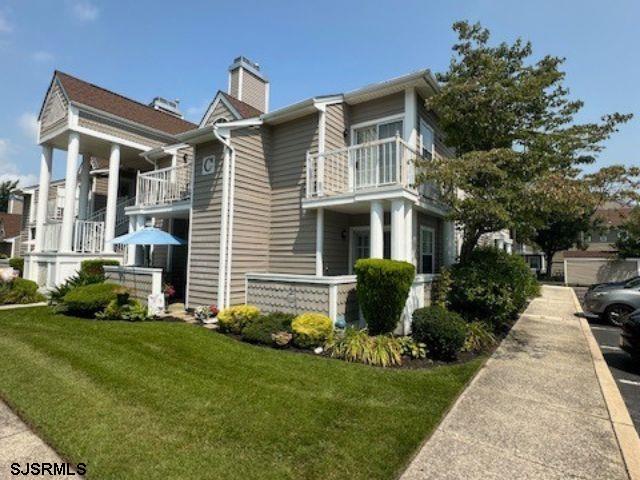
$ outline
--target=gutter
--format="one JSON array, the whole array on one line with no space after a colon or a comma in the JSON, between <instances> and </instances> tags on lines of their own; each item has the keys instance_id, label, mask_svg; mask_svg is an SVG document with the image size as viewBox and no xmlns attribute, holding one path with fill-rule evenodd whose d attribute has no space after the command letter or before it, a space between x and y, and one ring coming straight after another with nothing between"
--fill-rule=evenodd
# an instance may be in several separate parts
<instances>
[{"instance_id":1,"label":"gutter","mask_svg":"<svg viewBox=\"0 0 640 480\"><path fill-rule=\"evenodd\" d=\"M223 162L223 185L221 215L220 246L220 252L218 278L218 308L221 309L229 305L230 299L231 262L232 252L233 224L234 187L235 165L235 150L231 144L230 140L224 137L221 133L218 125L214 125L212 131L216 139L220 141L225 147L225 152Z\"/></svg>"}]
</instances>

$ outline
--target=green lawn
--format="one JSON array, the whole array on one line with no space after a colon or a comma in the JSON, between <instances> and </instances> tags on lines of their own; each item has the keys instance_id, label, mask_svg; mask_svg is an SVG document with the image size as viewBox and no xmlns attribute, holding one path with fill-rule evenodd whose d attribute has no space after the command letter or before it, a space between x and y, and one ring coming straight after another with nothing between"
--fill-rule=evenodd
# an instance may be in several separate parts
<instances>
[{"instance_id":1,"label":"green lawn","mask_svg":"<svg viewBox=\"0 0 640 480\"><path fill-rule=\"evenodd\" d=\"M45 307L0 312L0 395L59 452L71 461L88 463L88 478L112 478L313 479L362 479L393 478L400 471L482 363L478 360L462 365L424 370L385 370L328 359L251 346L195 326L181 323L152 322L146 323L100 322L53 315Z\"/></svg>"}]
</instances>

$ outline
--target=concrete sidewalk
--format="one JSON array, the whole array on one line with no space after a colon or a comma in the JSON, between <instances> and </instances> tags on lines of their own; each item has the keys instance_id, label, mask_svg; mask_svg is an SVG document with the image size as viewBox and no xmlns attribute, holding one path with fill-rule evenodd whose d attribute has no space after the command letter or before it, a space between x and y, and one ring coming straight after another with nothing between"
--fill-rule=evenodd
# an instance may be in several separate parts
<instances>
[{"instance_id":1,"label":"concrete sidewalk","mask_svg":"<svg viewBox=\"0 0 640 480\"><path fill-rule=\"evenodd\" d=\"M11 464L19 463L21 469L25 469L28 463L56 463L61 464L65 462L19 418L15 415L5 403L0 400L0 479L18 478L11 474ZM69 476L45 476L49 479L65 479L69 478L82 479L78 474ZM19 478L36 478L31 475L25 476L19 475Z\"/></svg>"},{"instance_id":2,"label":"concrete sidewalk","mask_svg":"<svg viewBox=\"0 0 640 480\"><path fill-rule=\"evenodd\" d=\"M544 286L541 297L532 302L500 347L457 402L402 476L402 480L435 479L565 479L569 478L625 480L629 478L605 400L596 373L589 345L577 316L573 293L569 288Z\"/></svg>"}]
</instances>

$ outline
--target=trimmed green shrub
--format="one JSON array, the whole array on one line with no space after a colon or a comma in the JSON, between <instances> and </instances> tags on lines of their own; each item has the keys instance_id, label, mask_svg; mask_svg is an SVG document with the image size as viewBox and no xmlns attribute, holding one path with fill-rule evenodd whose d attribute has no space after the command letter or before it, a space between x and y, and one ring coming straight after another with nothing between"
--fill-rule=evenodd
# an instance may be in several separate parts
<instances>
[{"instance_id":1,"label":"trimmed green shrub","mask_svg":"<svg viewBox=\"0 0 640 480\"><path fill-rule=\"evenodd\" d=\"M98 283L78 287L67 293L63 298L63 302L68 312L79 316L92 317L97 313L103 311L111 302L117 298L117 294L124 288L119 285L110 283Z\"/></svg>"},{"instance_id":2,"label":"trimmed green shrub","mask_svg":"<svg viewBox=\"0 0 640 480\"><path fill-rule=\"evenodd\" d=\"M24 258L20 257L14 257L9 259L9 266L14 269L19 271L19 275L22 277L23 276L24 268Z\"/></svg>"},{"instance_id":3,"label":"trimmed green shrub","mask_svg":"<svg viewBox=\"0 0 640 480\"><path fill-rule=\"evenodd\" d=\"M415 267L407 262L382 259L361 259L356 262L355 269L357 277L357 295L359 304L371 335L390 333L395 329L406 303L415 274Z\"/></svg>"},{"instance_id":4,"label":"trimmed green shrub","mask_svg":"<svg viewBox=\"0 0 640 480\"><path fill-rule=\"evenodd\" d=\"M44 296L37 292L38 287L35 282L21 278L14 278L11 282L5 282L0 284L0 304L26 304L40 302L45 300Z\"/></svg>"},{"instance_id":5,"label":"trimmed green shrub","mask_svg":"<svg viewBox=\"0 0 640 480\"><path fill-rule=\"evenodd\" d=\"M450 309L457 311L469 322L477 320L489 323L494 330L499 330L506 324L516 318L518 313L525 307L528 299L539 294L539 286L535 277L531 272L523 258L517 255L512 255L494 248L478 248L473 251L469 260L462 264L452 266L452 278L453 282L450 294Z\"/></svg>"},{"instance_id":6,"label":"trimmed green shrub","mask_svg":"<svg viewBox=\"0 0 640 480\"><path fill-rule=\"evenodd\" d=\"M266 315L262 315L251 321L245 326L241 333L242 339L249 342L270 345L274 343L273 335L283 332L291 333L291 324L296 315L279 312L275 312Z\"/></svg>"},{"instance_id":7,"label":"trimmed green shrub","mask_svg":"<svg viewBox=\"0 0 640 480\"><path fill-rule=\"evenodd\" d=\"M452 286L452 279L451 270L448 268L442 268L438 277L432 284L431 291L431 304L445 308L449 308L449 297Z\"/></svg>"},{"instance_id":8,"label":"trimmed green shrub","mask_svg":"<svg viewBox=\"0 0 640 480\"><path fill-rule=\"evenodd\" d=\"M88 260L81 261L81 266L80 273L82 273L91 276L101 275L104 276L104 266L116 266L120 264L117 260L101 259L92 259Z\"/></svg>"},{"instance_id":9,"label":"trimmed green shrub","mask_svg":"<svg viewBox=\"0 0 640 480\"><path fill-rule=\"evenodd\" d=\"M68 278L65 282L52 289L49 295L49 305L57 305L62 303L66 294L73 289L78 287L93 284L101 283L105 280L103 275L90 275L81 271L78 274Z\"/></svg>"},{"instance_id":10,"label":"trimmed green shrub","mask_svg":"<svg viewBox=\"0 0 640 480\"><path fill-rule=\"evenodd\" d=\"M339 358L351 362L355 362L384 367L390 366L401 365L402 361L403 347L402 340L389 335L369 336L367 330L360 330L349 327L345 329L343 333L336 333L330 337L325 344L325 348L332 357Z\"/></svg>"},{"instance_id":11,"label":"trimmed green shrub","mask_svg":"<svg viewBox=\"0 0 640 480\"><path fill-rule=\"evenodd\" d=\"M449 311L439 306L430 306L415 310L413 314L412 331L412 336L416 342L420 342L425 344L430 357L442 360L450 360L455 359L462 348L466 339L467 327L464 321L460 315L454 312Z\"/></svg>"},{"instance_id":12,"label":"trimmed green shrub","mask_svg":"<svg viewBox=\"0 0 640 480\"><path fill-rule=\"evenodd\" d=\"M250 305L239 305L237 306L227 307L220 312L217 317L219 327L221 332L240 334L247 324L254 320L261 314L257 307Z\"/></svg>"},{"instance_id":13,"label":"trimmed green shrub","mask_svg":"<svg viewBox=\"0 0 640 480\"><path fill-rule=\"evenodd\" d=\"M320 313L307 312L296 317L291 324L294 344L301 348L312 348L323 345L327 340L333 331L333 321L328 317Z\"/></svg>"}]
</instances>

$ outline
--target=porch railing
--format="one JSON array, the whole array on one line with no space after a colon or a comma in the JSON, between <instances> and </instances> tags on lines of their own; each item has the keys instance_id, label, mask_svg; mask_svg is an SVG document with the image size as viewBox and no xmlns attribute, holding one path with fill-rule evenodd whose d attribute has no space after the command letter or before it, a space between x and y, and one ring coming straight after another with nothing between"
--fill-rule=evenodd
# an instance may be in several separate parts
<instances>
[{"instance_id":1,"label":"porch railing","mask_svg":"<svg viewBox=\"0 0 640 480\"><path fill-rule=\"evenodd\" d=\"M132 197L124 197L119 199L116 205L116 232L118 232L121 226L128 223L128 217L125 210L127 206L128 207L134 204L136 198ZM100 222L104 222L106 217L106 206L92 213L87 219L89 221Z\"/></svg>"},{"instance_id":2,"label":"porch railing","mask_svg":"<svg viewBox=\"0 0 640 480\"><path fill-rule=\"evenodd\" d=\"M184 200L188 200L191 196L191 184L192 166L190 162L185 164L138 174L137 183L137 188L136 205L140 206L153 205L161 205Z\"/></svg>"},{"instance_id":3,"label":"porch railing","mask_svg":"<svg viewBox=\"0 0 640 480\"><path fill-rule=\"evenodd\" d=\"M397 185L412 188L415 181L416 165L428 161L399 136L390 138L356 145L315 155L307 154L307 197L312 198L350 193L362 190L368 190L386 186ZM427 193L431 196L437 193L433 186L421 185L419 189L421 193Z\"/></svg>"},{"instance_id":4,"label":"porch railing","mask_svg":"<svg viewBox=\"0 0 640 480\"><path fill-rule=\"evenodd\" d=\"M104 222L98 221L76 220L74 235L74 251L80 253L98 253L103 251L105 226Z\"/></svg>"},{"instance_id":5,"label":"porch railing","mask_svg":"<svg viewBox=\"0 0 640 480\"><path fill-rule=\"evenodd\" d=\"M58 205L57 199L50 199L47 203L47 218L53 220L62 220L63 216L64 208Z\"/></svg>"}]
</instances>

